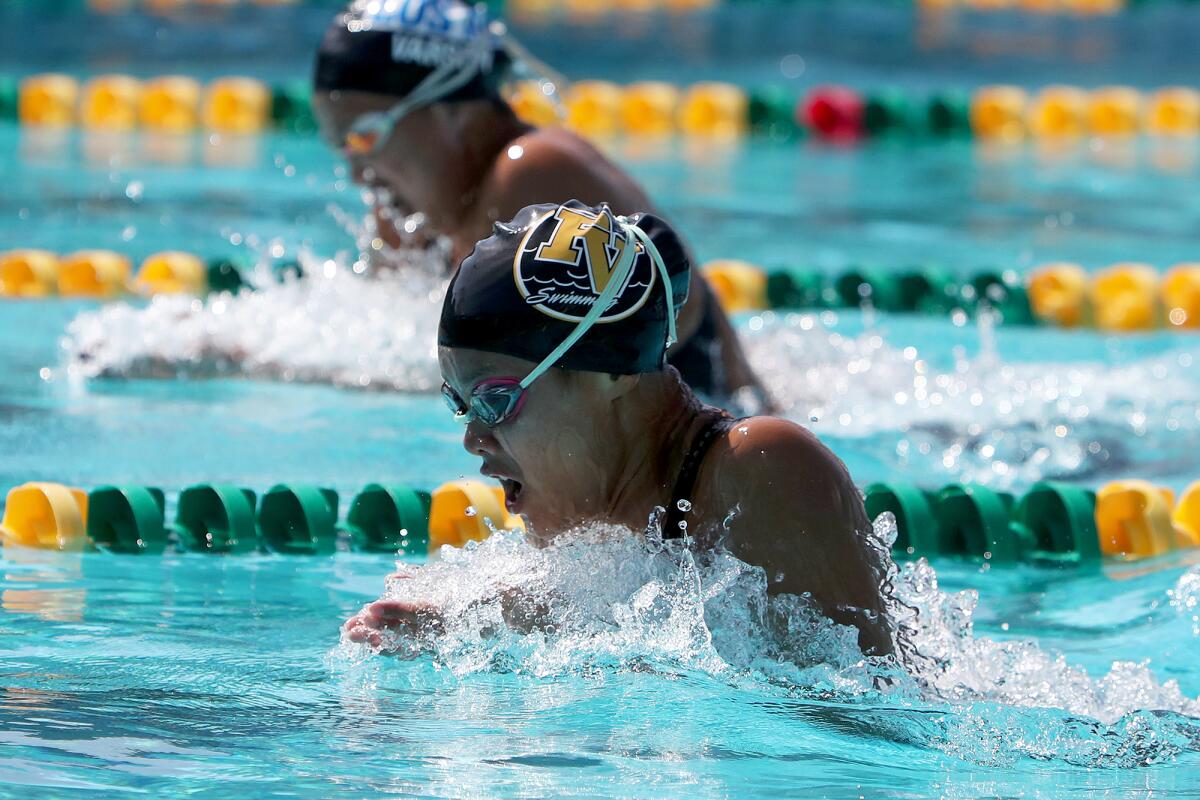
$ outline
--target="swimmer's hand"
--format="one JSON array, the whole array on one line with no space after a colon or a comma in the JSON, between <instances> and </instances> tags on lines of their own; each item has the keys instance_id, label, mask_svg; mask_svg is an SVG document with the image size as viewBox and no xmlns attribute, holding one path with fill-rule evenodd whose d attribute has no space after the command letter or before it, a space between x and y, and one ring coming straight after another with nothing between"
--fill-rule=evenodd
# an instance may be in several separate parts
<instances>
[{"instance_id":1,"label":"swimmer's hand","mask_svg":"<svg viewBox=\"0 0 1200 800\"><path fill-rule=\"evenodd\" d=\"M353 642L366 644L378 651L388 653L397 651L402 640L420 639L424 636L440 634L444 629L444 619L441 609L429 602L418 600L381 599L364 606L360 612L346 621L342 628L348 639ZM411 577L405 573L396 573L389 577L389 583Z\"/></svg>"},{"instance_id":2,"label":"swimmer's hand","mask_svg":"<svg viewBox=\"0 0 1200 800\"><path fill-rule=\"evenodd\" d=\"M443 617L440 609L431 604L420 601L394 600L379 600L365 606L360 612L346 621L342 628L351 642L364 643L381 652L391 652L396 650L400 639L414 639L430 634L439 634L443 629Z\"/></svg>"}]
</instances>

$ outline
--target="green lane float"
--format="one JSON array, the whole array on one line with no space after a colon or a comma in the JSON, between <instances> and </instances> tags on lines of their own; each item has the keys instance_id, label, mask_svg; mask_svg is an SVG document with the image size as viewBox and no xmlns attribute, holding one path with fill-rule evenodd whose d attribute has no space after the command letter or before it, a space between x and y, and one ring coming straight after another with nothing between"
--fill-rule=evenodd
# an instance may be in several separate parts
<instances>
[{"instance_id":1,"label":"green lane float","mask_svg":"<svg viewBox=\"0 0 1200 800\"><path fill-rule=\"evenodd\" d=\"M233 555L264 552L287 556L333 555L340 547L360 552L420 556L486 539L496 530L524 528L522 519L507 512L502 489L476 481L456 480L428 492L393 484L368 484L353 499L339 524L339 497L333 490L302 484L276 484L259 498L252 489L222 484L197 484L179 492L175 522L165 523L166 498L160 489L142 486L101 486L89 493L63 484L35 482L15 487L8 494L0 529L3 545L65 551L95 550L121 555L155 555L171 550L218 555ZM893 552L897 559L950 557L988 563L997 566L1021 563L1082 569L1112 558L1134 560L1200 548L1200 480L1190 485L1179 497L1142 479L1111 482L1096 491L1051 480L1037 483L1020 499L976 484L951 484L932 492L904 482L875 483L865 488L864 503L870 519L892 513L898 530Z\"/></svg>"},{"instance_id":2,"label":"green lane float","mask_svg":"<svg viewBox=\"0 0 1200 800\"><path fill-rule=\"evenodd\" d=\"M338 496L334 490L296 484L281 484L273 487L264 494L260 503L257 520L262 541L270 551L285 555L328 555L336 550L336 527L338 512Z\"/></svg>"},{"instance_id":3,"label":"green lane float","mask_svg":"<svg viewBox=\"0 0 1200 800\"><path fill-rule=\"evenodd\" d=\"M931 556L943 554L937 520L934 514L936 499L913 485L902 483L877 483L868 487L865 494L865 506L869 517L873 520L886 511L892 513L897 524L897 538L893 548L899 556Z\"/></svg>"},{"instance_id":4,"label":"green lane float","mask_svg":"<svg viewBox=\"0 0 1200 800\"><path fill-rule=\"evenodd\" d=\"M195 552L240 554L256 551L259 547L259 536L255 516L256 495L252 490L229 485L213 484L199 484L185 489L180 493L176 521L172 527L183 549Z\"/></svg>"},{"instance_id":5,"label":"green lane float","mask_svg":"<svg viewBox=\"0 0 1200 800\"><path fill-rule=\"evenodd\" d=\"M895 89L885 89L868 95L862 113L862 123L864 131L871 136L885 136L895 134L911 134L920 130L920 121L914 110L910 98L903 91Z\"/></svg>"},{"instance_id":6,"label":"green lane float","mask_svg":"<svg viewBox=\"0 0 1200 800\"><path fill-rule=\"evenodd\" d=\"M1010 526L1013 498L975 484L953 484L943 488L938 494L935 510L938 526L939 542L944 552L982 558L996 564L1012 564L1019 561L1025 548L1018 530Z\"/></svg>"},{"instance_id":7,"label":"green lane float","mask_svg":"<svg viewBox=\"0 0 1200 800\"><path fill-rule=\"evenodd\" d=\"M104 551L127 554L161 554L168 544L165 522L165 495L161 489L138 486L104 486L89 492L86 528L87 536L95 546Z\"/></svg>"},{"instance_id":8,"label":"green lane float","mask_svg":"<svg viewBox=\"0 0 1200 800\"><path fill-rule=\"evenodd\" d=\"M948 91L934 94L928 98L925 109L925 126L933 138L941 139L970 136L971 132L970 121L970 98L967 93L959 91Z\"/></svg>"},{"instance_id":9,"label":"green lane float","mask_svg":"<svg viewBox=\"0 0 1200 800\"><path fill-rule=\"evenodd\" d=\"M952 484L932 493L903 482L873 484L865 491L865 504L870 518L889 511L896 520L897 538L892 552L898 559L948 556L984 560L994 565L1024 563L1061 567L1087 567L1107 558L1142 559L1200 547L1200 480L1187 487L1177 502L1171 493L1144 481L1115 481L1096 491L1059 482L1039 481L1020 499L976 485Z\"/></svg>"},{"instance_id":10,"label":"green lane float","mask_svg":"<svg viewBox=\"0 0 1200 800\"><path fill-rule=\"evenodd\" d=\"M785 269L768 273L766 285L766 297L768 307L774 309L812 309L824 307L828 301L824 295L826 284L826 277L819 273L797 270Z\"/></svg>"},{"instance_id":11,"label":"green lane float","mask_svg":"<svg viewBox=\"0 0 1200 800\"><path fill-rule=\"evenodd\" d=\"M311 104L311 86L306 82L291 82L274 87L272 91L271 118L276 128L283 131L296 134L314 134L318 128Z\"/></svg>"},{"instance_id":12,"label":"green lane float","mask_svg":"<svg viewBox=\"0 0 1200 800\"><path fill-rule=\"evenodd\" d=\"M397 485L369 484L354 498L349 509L344 527L351 535L354 549L366 552L383 552L426 553L430 551L429 531L432 494Z\"/></svg>"},{"instance_id":13,"label":"green lane float","mask_svg":"<svg viewBox=\"0 0 1200 800\"><path fill-rule=\"evenodd\" d=\"M207 262L206 269L207 291L214 293L226 293L235 294L243 288L248 286L242 275L242 268L236 261L229 259L214 259Z\"/></svg>"},{"instance_id":14,"label":"green lane float","mask_svg":"<svg viewBox=\"0 0 1200 800\"><path fill-rule=\"evenodd\" d=\"M1014 523L1023 527L1033 547L1026 554L1027 559L1034 562L1065 564L1071 563L1080 564L1100 561L1101 555L1095 516L1096 498L1095 492L1067 484L1046 481L1035 484L1014 509Z\"/></svg>"}]
</instances>

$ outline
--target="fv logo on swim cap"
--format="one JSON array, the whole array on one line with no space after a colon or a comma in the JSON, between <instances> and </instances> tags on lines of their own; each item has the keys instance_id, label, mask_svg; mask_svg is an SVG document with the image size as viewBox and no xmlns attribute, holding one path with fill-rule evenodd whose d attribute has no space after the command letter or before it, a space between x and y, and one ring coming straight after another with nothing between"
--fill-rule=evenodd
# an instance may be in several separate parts
<instances>
[{"instance_id":1,"label":"fv logo on swim cap","mask_svg":"<svg viewBox=\"0 0 1200 800\"><path fill-rule=\"evenodd\" d=\"M529 228L514 259L513 274L518 291L529 305L548 316L567 321L579 321L586 315L612 278L626 247L637 247L633 267L609 307L598 319L598 323L615 322L634 314L648 299L656 277L652 260L640 245L630 241L607 206L601 206L599 213L564 205L541 217Z\"/></svg>"}]
</instances>

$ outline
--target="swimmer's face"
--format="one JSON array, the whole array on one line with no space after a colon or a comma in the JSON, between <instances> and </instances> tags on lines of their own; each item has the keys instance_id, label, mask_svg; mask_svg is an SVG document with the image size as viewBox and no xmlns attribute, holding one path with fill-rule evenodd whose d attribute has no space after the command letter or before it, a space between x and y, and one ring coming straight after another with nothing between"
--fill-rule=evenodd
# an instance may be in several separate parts
<instances>
[{"instance_id":1,"label":"swimmer's face","mask_svg":"<svg viewBox=\"0 0 1200 800\"><path fill-rule=\"evenodd\" d=\"M387 112L399 102L399 98L373 93L350 91L336 91L314 94L313 106L323 140L347 159L351 167L354 181L362 185L386 188L410 206L426 190L453 152L446 138L436 132L436 117L429 108L418 109L399 120L392 129L384 144L376 151L363 154L353 153L345 147L347 136L357 121L365 114Z\"/></svg>"},{"instance_id":2,"label":"swimmer's face","mask_svg":"<svg viewBox=\"0 0 1200 800\"><path fill-rule=\"evenodd\" d=\"M615 447L612 406L618 381L606 374L551 369L527 388L519 413L491 429L477 420L466 425L464 449L482 458L481 473L501 480L509 510L526 516L535 537L545 540L579 522L604 517L616 478L607 474ZM466 399L480 382L496 378L523 378L536 366L532 361L466 349L441 348L439 358L443 379L458 397Z\"/></svg>"}]
</instances>

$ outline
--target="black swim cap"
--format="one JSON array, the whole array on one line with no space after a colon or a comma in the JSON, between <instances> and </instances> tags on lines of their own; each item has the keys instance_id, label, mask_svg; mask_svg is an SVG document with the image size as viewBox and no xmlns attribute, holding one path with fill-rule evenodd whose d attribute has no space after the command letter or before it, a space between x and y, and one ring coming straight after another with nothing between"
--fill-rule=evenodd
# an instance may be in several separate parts
<instances>
[{"instance_id":1,"label":"black swim cap","mask_svg":"<svg viewBox=\"0 0 1200 800\"><path fill-rule=\"evenodd\" d=\"M478 48L479 70L467 82L440 98L438 102L492 98L498 98L498 85L509 67L510 59L490 21L485 7L454 0L357 0L334 19L327 31L317 54L313 84L317 91L360 91L402 97L407 96L431 73L449 59L458 57L468 48Z\"/></svg>"},{"instance_id":2,"label":"black swim cap","mask_svg":"<svg viewBox=\"0 0 1200 800\"><path fill-rule=\"evenodd\" d=\"M676 315L687 298L691 269L683 244L667 222L651 214L637 214L625 219L616 217L605 204L595 208L573 200L561 205L547 204L525 207L510 223L497 223L493 235L479 242L451 280L443 306L439 330L439 345L505 354L540 363L572 333L600 295L626 247L637 247L634 266L606 312L555 364L566 369L624 374L652 372L664 369L669 326L667 301L662 276L648 249L625 232L624 225L636 225L656 248L670 277L670 290Z\"/></svg>"}]
</instances>

